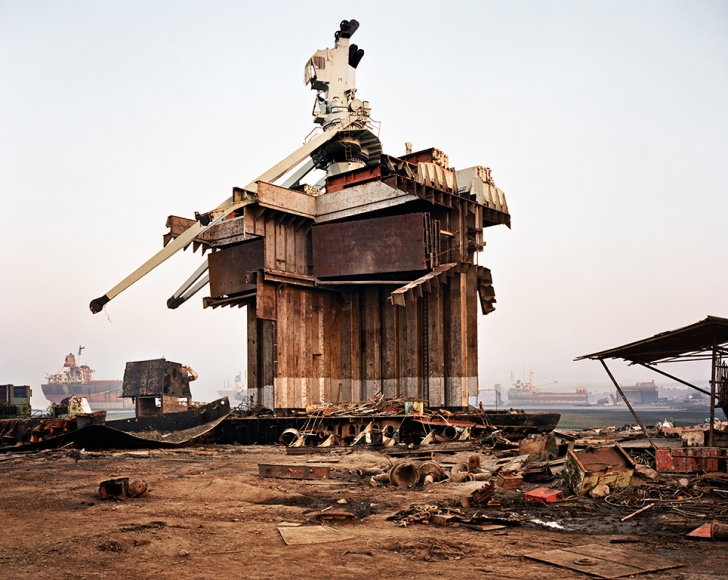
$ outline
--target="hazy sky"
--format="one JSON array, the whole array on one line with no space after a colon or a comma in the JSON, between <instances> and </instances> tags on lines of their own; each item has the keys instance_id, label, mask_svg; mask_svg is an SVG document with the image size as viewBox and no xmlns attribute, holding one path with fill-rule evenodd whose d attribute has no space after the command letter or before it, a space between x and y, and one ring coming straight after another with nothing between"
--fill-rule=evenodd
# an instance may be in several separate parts
<instances>
[{"instance_id":1,"label":"hazy sky","mask_svg":"<svg viewBox=\"0 0 728 580\"><path fill-rule=\"evenodd\" d=\"M245 312L241 309L202 310L201 293L178 310L167 310L165 300L202 260L199 254L181 253L110 303L106 314L91 315L87 306L161 248L166 216L206 211L297 148L312 128L313 93L303 84L303 66L315 50L331 46L339 20L355 18L362 23L354 41L367 52L357 72L359 97L370 101L386 152L399 155L408 140L418 149L434 146L445 151L456 168L486 164L507 196L514 227L486 229L487 246L479 261L492 269L498 309L480 321L480 384L506 383L526 365L563 386L607 386L598 362L572 362L573 358L694 322L710 314L727 317L728 272L722 253L728 241L728 1L440 2L201 2L167 1L42 2L0 0L0 220L4 249L0 256L0 383L31 384L36 405L44 404L40 388L45 373L58 371L66 354L86 345L84 361L97 370L96 379L121 378L126 361L165 357L193 366L200 374L195 398L206 399L245 366ZM625 383L658 377L616 364L617 379ZM705 382L707 374L691 368L688 378Z\"/></svg>"}]
</instances>

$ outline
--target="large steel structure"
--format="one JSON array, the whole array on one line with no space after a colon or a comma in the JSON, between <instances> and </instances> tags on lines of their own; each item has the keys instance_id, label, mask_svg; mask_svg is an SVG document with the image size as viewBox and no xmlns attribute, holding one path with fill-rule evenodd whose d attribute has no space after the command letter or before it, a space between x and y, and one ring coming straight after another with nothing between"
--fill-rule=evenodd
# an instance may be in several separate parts
<instances>
[{"instance_id":1,"label":"large steel structure","mask_svg":"<svg viewBox=\"0 0 728 580\"><path fill-rule=\"evenodd\" d=\"M90 306L93 312L181 248L211 252L200 267L168 301L169 308L176 308L209 283L210 296L203 299L203 307L247 306L248 342L248 388L257 390L260 404L281 410L303 408L312 403L360 401L378 394L425 399L432 406L463 408L477 392L477 311L487 314L494 309L495 298L490 271L478 263L478 253L484 248L483 228L511 222L504 193L495 185L488 167L452 168L445 153L433 148L396 157L384 154L368 102L356 98L355 73L364 51L349 41L359 25L355 20L342 22L333 48L317 51L305 66L305 81L316 93L313 115L321 131L301 148L243 188L233 188L233 195L213 211L189 219L170 215L163 250Z\"/></svg>"}]
</instances>

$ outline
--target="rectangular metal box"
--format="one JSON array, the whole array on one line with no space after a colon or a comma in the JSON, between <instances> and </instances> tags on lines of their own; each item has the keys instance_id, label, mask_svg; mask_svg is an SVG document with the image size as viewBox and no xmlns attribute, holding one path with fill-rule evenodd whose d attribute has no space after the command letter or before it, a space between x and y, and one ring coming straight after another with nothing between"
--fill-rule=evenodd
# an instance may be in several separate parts
<instances>
[{"instance_id":1,"label":"rectangular metal box","mask_svg":"<svg viewBox=\"0 0 728 580\"><path fill-rule=\"evenodd\" d=\"M630 456L619 444L615 445L577 451L568 450L564 466L563 476L576 495L585 495L599 484L606 484L612 489L620 489L628 486L633 475L635 465Z\"/></svg>"},{"instance_id":2,"label":"rectangular metal box","mask_svg":"<svg viewBox=\"0 0 728 580\"><path fill-rule=\"evenodd\" d=\"M251 271L264 268L264 246L265 240L261 238L230 247L211 253L208 257L210 284L210 296L215 297L229 296L255 290L255 284L249 284L246 280L246 274Z\"/></svg>"},{"instance_id":3,"label":"rectangular metal box","mask_svg":"<svg viewBox=\"0 0 728 580\"><path fill-rule=\"evenodd\" d=\"M509 475L499 474L497 478L497 482L499 487L506 489L516 489L520 488L523 483L523 477L519 475Z\"/></svg>"},{"instance_id":4,"label":"rectangular metal box","mask_svg":"<svg viewBox=\"0 0 728 580\"><path fill-rule=\"evenodd\" d=\"M563 492L560 490L541 487L543 488L538 488L525 493L524 496L526 499L544 503L549 503L565 499L564 498Z\"/></svg>"},{"instance_id":5,"label":"rectangular metal box","mask_svg":"<svg viewBox=\"0 0 728 580\"><path fill-rule=\"evenodd\" d=\"M693 473L708 472L715 472L720 471L725 468L723 449L712 447L687 447L683 448L658 448L655 454L657 472Z\"/></svg>"}]
</instances>

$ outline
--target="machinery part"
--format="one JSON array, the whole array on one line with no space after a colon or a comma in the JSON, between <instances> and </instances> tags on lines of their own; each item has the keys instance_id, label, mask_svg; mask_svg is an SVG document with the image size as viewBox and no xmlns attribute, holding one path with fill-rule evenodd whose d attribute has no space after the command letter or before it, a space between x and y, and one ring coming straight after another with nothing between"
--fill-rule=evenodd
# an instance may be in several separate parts
<instances>
[{"instance_id":1,"label":"machinery part","mask_svg":"<svg viewBox=\"0 0 728 580\"><path fill-rule=\"evenodd\" d=\"M361 477L368 476L373 476L380 475L383 470L377 467L371 467L367 468L360 468L356 470L357 475Z\"/></svg>"},{"instance_id":2,"label":"machinery part","mask_svg":"<svg viewBox=\"0 0 728 580\"><path fill-rule=\"evenodd\" d=\"M290 428L283 431L279 437L279 442L284 445L288 446L298 439L300 434L298 430L294 428Z\"/></svg>"},{"instance_id":3,"label":"machinery part","mask_svg":"<svg viewBox=\"0 0 728 580\"><path fill-rule=\"evenodd\" d=\"M451 474L454 475L458 473L465 473L469 472L468 465L464 463L456 463L451 469Z\"/></svg>"},{"instance_id":4,"label":"machinery part","mask_svg":"<svg viewBox=\"0 0 728 580\"><path fill-rule=\"evenodd\" d=\"M411 463L401 463L392 467L389 474L390 483L402 487L413 487L417 484L419 476L417 467Z\"/></svg>"},{"instance_id":5,"label":"machinery part","mask_svg":"<svg viewBox=\"0 0 728 580\"><path fill-rule=\"evenodd\" d=\"M453 441L457 439L462 431L463 430L459 428L451 425L448 425L443 429L441 434L442 438L448 441Z\"/></svg>"},{"instance_id":6,"label":"machinery part","mask_svg":"<svg viewBox=\"0 0 728 580\"><path fill-rule=\"evenodd\" d=\"M418 465L418 475L421 483L432 483L436 481L439 481L445 478L445 474L440 465L433 461L428 461Z\"/></svg>"}]
</instances>

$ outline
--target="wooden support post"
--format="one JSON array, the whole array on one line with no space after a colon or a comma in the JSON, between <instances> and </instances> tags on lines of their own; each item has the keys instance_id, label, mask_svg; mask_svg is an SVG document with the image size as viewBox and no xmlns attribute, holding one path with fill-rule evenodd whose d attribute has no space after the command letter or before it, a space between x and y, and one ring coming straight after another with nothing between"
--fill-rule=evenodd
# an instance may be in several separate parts
<instances>
[{"instance_id":1,"label":"wooden support post","mask_svg":"<svg viewBox=\"0 0 728 580\"><path fill-rule=\"evenodd\" d=\"M641 428L644 434L648 440L653 450L656 448L652 440L645 427L632 407L621 388L616 381L614 377L609 369L603 359L599 359L613 383L619 393L625 402L633 416Z\"/></svg>"}]
</instances>

